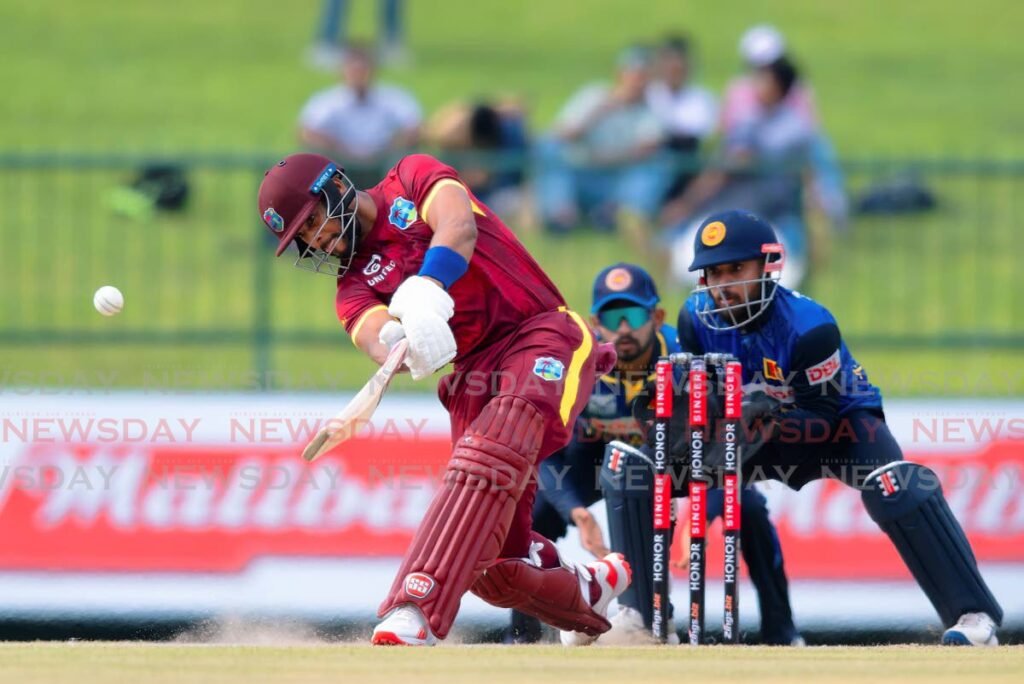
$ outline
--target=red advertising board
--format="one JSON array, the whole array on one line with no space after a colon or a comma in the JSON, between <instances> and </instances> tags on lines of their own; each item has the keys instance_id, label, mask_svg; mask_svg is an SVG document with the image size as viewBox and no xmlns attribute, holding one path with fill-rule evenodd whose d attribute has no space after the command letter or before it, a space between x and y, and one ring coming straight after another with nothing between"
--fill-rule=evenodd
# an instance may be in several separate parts
<instances>
[{"instance_id":1,"label":"red advertising board","mask_svg":"<svg viewBox=\"0 0 1024 684\"><path fill-rule=\"evenodd\" d=\"M0 547L0 570L238 572L255 559L267 556L340 557L401 556L442 475L450 446L448 438L435 432L408 439L377 437L350 442L342 452L308 465L299 458L300 445L277 445L202 443L31 443L9 448L0 464L0 523L5 542ZM794 493L777 483L762 485L780 535L788 573L795 578L897 578L909 576L893 548L864 512L859 493L834 481L821 481ZM1024 459L1016 439L994 439L977 448L948 453L911 450L907 456L939 471L950 505L961 521L980 561L1024 562ZM708 568L713 576L721 571L721 522L709 528Z\"/></svg>"}]
</instances>

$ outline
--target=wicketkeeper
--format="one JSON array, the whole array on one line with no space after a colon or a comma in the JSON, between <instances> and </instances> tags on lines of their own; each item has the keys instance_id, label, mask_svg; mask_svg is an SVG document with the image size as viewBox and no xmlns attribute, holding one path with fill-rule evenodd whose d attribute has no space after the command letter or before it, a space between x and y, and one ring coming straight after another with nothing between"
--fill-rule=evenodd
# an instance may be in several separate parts
<instances>
[{"instance_id":1,"label":"wicketkeeper","mask_svg":"<svg viewBox=\"0 0 1024 684\"><path fill-rule=\"evenodd\" d=\"M743 452L743 482L776 478L796 490L812 480L830 476L860 490L864 506L872 518L887 534L945 625L943 644L994 645L1002 610L981 576L968 539L948 507L937 473L924 466L905 460L885 421L881 394L847 348L834 318L821 304L778 284L784 256L771 226L753 214L733 210L708 217L697 232L690 271L700 271L700 284L681 309L677 323L682 350L698 354L718 352L734 355L742 364L744 389L743 421L749 442ZM686 394L677 393L673 420L686 420ZM674 441L671 448L676 459L686 459L686 440ZM714 450L707 450L704 466L713 470L717 465ZM716 415L709 401L709 415Z\"/></svg>"}]
</instances>

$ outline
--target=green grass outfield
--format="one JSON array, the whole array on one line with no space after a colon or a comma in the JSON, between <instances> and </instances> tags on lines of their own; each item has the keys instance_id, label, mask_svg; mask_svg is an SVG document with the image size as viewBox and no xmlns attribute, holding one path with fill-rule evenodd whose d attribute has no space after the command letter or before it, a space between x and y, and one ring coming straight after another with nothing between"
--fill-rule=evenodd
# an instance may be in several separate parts
<instances>
[{"instance_id":1,"label":"green grass outfield","mask_svg":"<svg viewBox=\"0 0 1024 684\"><path fill-rule=\"evenodd\" d=\"M736 42L745 26L771 20L784 30L815 88L825 124L843 156L987 156L1005 160L1024 155L1018 120L1024 98L1014 79L1024 70L1024 49L1015 36L1024 8L1007 0L944 5L941 11L915 2L816 3L789 1L690 4L653 0L640 11L631 3L606 0L500 3L406 2L412 65L384 71L384 78L413 89L429 112L451 99L509 93L524 98L540 131L578 84L607 76L619 47L686 29L698 40L701 81L718 90L737 69ZM19 339L0 348L0 374L26 370L45 384L75 384L75 377L112 376L120 386L138 386L156 375L177 373L176 386L246 387L255 363L250 330L260 304L255 263L271 258L252 208L260 172L251 166L206 166L192 171L193 198L185 214L133 221L112 213L109 192L130 175L129 167L86 168L65 163L32 171L0 170L0 221L6 238L0 256L5 295L0 298L0 338ZM0 151L71 150L105 155L142 152L181 155L226 151L273 156L293 148L295 115L310 93L333 82L332 75L310 71L302 61L320 2L287 6L268 0L109 3L105 0L14 1L5 3L0 30L0 77L6 85ZM1002 396L1024 393L1024 351L1004 345L948 346L958 336L1020 334L1024 308L1015 273L1024 175L976 171L924 174L943 202L939 212L911 219L862 221L826 246L824 260L804 289L833 309L857 356L890 395L960 394ZM286 386L304 383L312 367L320 372L317 388L358 387L369 367L347 343L333 315L331 281L274 264L268 312L272 367ZM581 234L562 241L527 235L526 242L577 310L587 310L591 277L607 262L636 257L618 239ZM103 320L90 307L91 292L105 282L120 286L128 299L123 315ZM352 3L355 34L372 33L374 3ZM184 330L194 337L189 345L164 345L162 334ZM971 383L933 381L966 368L977 373ZM674 314L685 293L663 287L667 308ZM102 342L82 345L76 331L99 335ZM309 332L322 336L320 345L305 343ZM869 180L862 174L850 178L856 188Z\"/></svg>"},{"instance_id":2,"label":"green grass outfield","mask_svg":"<svg viewBox=\"0 0 1024 684\"><path fill-rule=\"evenodd\" d=\"M767 647L647 648L595 648L568 650L555 646L444 646L432 649L375 649L368 646L296 646L286 647L85 643L0 644L0 679L21 684L74 681L78 683L121 682L248 684L255 682L295 682L305 684L351 682L406 682L452 684L486 682L490 684L545 682L592 684L634 682L920 682L924 684L975 682L1019 682L1024 676L1024 647L1003 647L996 649L956 649L933 646L772 648Z\"/></svg>"}]
</instances>

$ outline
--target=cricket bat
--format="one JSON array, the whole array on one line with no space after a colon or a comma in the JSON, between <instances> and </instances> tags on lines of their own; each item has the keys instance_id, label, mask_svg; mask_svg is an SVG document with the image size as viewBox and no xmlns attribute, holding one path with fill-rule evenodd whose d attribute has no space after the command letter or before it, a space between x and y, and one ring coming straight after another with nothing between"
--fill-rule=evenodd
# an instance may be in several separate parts
<instances>
[{"instance_id":1,"label":"cricket bat","mask_svg":"<svg viewBox=\"0 0 1024 684\"><path fill-rule=\"evenodd\" d=\"M408 340L402 338L393 347L382 365L343 410L322 427L304 449L302 455L307 462L312 462L341 443L353 437L361 426L365 425L373 415L391 381L404 361L408 350Z\"/></svg>"}]
</instances>

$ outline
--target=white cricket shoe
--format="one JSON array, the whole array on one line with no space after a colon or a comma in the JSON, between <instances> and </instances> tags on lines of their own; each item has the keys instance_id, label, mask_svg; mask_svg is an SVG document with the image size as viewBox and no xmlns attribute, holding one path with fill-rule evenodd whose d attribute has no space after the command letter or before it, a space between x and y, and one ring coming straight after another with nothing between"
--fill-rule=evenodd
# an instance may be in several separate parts
<instances>
[{"instance_id":1,"label":"white cricket shoe","mask_svg":"<svg viewBox=\"0 0 1024 684\"><path fill-rule=\"evenodd\" d=\"M577 566L576 571L580 578L580 587L585 596L589 595L590 582L598 582L601 590L598 600L591 606L592 611L606 617L609 603L618 596L630 585L632 570L622 553L610 553L602 559L589 563L585 566ZM565 646L585 646L594 642L598 637L588 635L582 632L560 630L560 641Z\"/></svg>"},{"instance_id":2,"label":"white cricket shoe","mask_svg":"<svg viewBox=\"0 0 1024 684\"><path fill-rule=\"evenodd\" d=\"M999 644L995 633L996 627L995 623L987 613L967 613L960 616L956 624L944 632L941 643L945 645L976 646L995 646Z\"/></svg>"},{"instance_id":3,"label":"white cricket shoe","mask_svg":"<svg viewBox=\"0 0 1024 684\"><path fill-rule=\"evenodd\" d=\"M424 615L417 607L411 604L404 604L389 612L373 631L372 640L372 645L434 646L438 640L431 632Z\"/></svg>"},{"instance_id":4,"label":"white cricket shoe","mask_svg":"<svg viewBox=\"0 0 1024 684\"><path fill-rule=\"evenodd\" d=\"M637 610L630 607L620 605L619 611L610 620L612 627L609 631L599 637L598 645L619 646L654 645L659 644L651 629L644 625L642 614ZM679 645L680 641L674 620L668 620L668 639L666 643L670 645Z\"/></svg>"}]
</instances>

